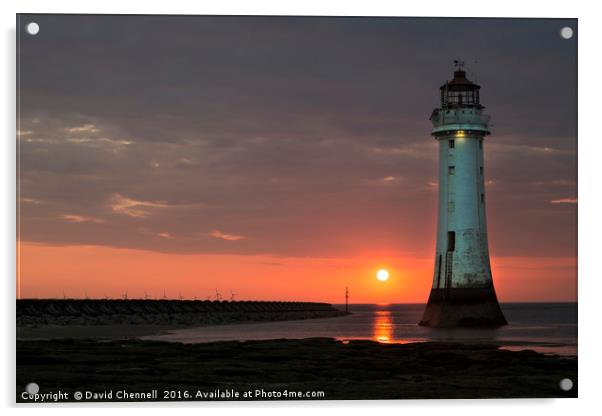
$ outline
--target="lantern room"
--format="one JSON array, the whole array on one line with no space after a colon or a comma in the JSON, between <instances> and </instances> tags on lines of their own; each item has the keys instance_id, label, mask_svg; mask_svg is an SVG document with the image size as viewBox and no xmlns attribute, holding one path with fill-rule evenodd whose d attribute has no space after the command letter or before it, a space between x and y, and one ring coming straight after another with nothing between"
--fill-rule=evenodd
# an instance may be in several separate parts
<instances>
[{"instance_id":1,"label":"lantern room","mask_svg":"<svg viewBox=\"0 0 602 416\"><path fill-rule=\"evenodd\" d=\"M480 105L479 92L480 86L472 82L466 78L466 72L462 70L458 70L454 72L454 78L440 87L441 95L441 108L445 109L459 107L475 107L480 109L485 107Z\"/></svg>"}]
</instances>

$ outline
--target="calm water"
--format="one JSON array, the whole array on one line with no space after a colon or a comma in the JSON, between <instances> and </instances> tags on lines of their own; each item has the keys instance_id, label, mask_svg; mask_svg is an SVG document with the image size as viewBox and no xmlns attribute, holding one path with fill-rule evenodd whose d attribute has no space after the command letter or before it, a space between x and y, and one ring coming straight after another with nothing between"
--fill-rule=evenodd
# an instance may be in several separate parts
<instances>
[{"instance_id":1,"label":"calm water","mask_svg":"<svg viewBox=\"0 0 602 416\"><path fill-rule=\"evenodd\" d=\"M416 324L420 319L424 308L422 304L358 305L349 305L352 315L340 317L308 320L224 325L220 326L191 328L171 331L165 334L146 338L189 343L198 343L228 340L254 340L284 338L333 337L341 340L364 339L388 343L399 343L433 341L464 341L501 344L504 348L516 350L531 349L542 352L566 355L577 355L577 303L510 303L501 305L509 325L496 329L434 329L421 327Z\"/></svg>"}]
</instances>

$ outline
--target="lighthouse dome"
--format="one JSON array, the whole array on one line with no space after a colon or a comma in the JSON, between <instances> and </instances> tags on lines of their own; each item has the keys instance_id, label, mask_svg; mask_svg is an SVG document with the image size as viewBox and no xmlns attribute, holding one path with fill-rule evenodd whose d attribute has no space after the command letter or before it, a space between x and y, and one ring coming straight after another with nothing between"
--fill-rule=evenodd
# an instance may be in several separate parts
<instances>
[{"instance_id":1,"label":"lighthouse dome","mask_svg":"<svg viewBox=\"0 0 602 416\"><path fill-rule=\"evenodd\" d=\"M485 108L480 105L479 91L481 87L466 78L466 72L462 70L458 70L454 72L454 76L452 80L448 81L440 87L441 95L441 108L464 107L468 107Z\"/></svg>"}]
</instances>

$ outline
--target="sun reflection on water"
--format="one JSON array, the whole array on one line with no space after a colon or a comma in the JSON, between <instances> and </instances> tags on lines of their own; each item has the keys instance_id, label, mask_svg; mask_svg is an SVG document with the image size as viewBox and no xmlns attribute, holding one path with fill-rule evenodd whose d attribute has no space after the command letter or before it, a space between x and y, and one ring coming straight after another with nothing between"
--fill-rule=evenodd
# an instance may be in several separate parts
<instances>
[{"instance_id":1,"label":"sun reflection on water","mask_svg":"<svg viewBox=\"0 0 602 416\"><path fill-rule=\"evenodd\" d=\"M392 342L393 334L393 327L392 323L391 312L387 310L380 310L376 312L373 328L373 335L372 340L383 343L388 343Z\"/></svg>"}]
</instances>

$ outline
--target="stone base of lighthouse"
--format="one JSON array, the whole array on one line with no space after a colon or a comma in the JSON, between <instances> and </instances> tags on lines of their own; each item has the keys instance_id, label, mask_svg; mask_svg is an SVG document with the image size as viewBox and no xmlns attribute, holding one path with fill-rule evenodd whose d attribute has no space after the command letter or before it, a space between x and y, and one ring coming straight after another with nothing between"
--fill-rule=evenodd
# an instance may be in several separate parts
<instances>
[{"instance_id":1,"label":"stone base of lighthouse","mask_svg":"<svg viewBox=\"0 0 602 416\"><path fill-rule=\"evenodd\" d=\"M423 326L444 328L449 327L498 327L508 324L498 303L494 288L466 288L432 289L429 298L423 317L419 324Z\"/></svg>"}]
</instances>

